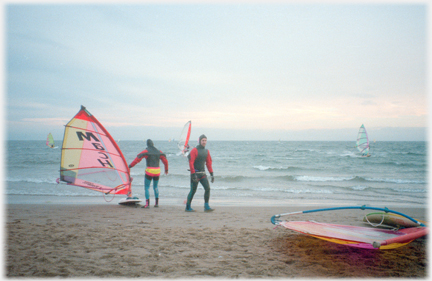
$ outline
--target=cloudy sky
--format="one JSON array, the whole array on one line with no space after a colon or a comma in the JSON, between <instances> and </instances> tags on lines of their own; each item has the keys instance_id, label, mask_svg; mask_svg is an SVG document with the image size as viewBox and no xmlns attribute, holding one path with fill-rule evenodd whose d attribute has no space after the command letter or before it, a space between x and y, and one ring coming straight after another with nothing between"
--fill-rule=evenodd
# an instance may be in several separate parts
<instances>
[{"instance_id":1,"label":"cloudy sky","mask_svg":"<svg viewBox=\"0 0 432 281\"><path fill-rule=\"evenodd\" d=\"M62 139L65 124L84 106L104 125L115 139L132 140L178 138L185 122L192 120L192 139L203 133L215 140L355 140L360 125L365 124L372 140L425 140L427 128L427 94L426 89L427 45L427 6L423 4L321 4L313 3L302 5L287 3L257 4L239 2L233 4L211 3L204 4L154 3L122 5L116 4L32 4L12 3L4 6L5 24L5 113L6 139L44 140L50 131L56 139Z\"/></svg>"}]
</instances>

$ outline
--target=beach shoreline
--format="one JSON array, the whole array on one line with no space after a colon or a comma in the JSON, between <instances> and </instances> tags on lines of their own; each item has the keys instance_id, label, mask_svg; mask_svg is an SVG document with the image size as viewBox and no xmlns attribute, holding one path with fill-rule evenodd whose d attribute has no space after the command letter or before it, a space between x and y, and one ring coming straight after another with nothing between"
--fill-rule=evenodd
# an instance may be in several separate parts
<instances>
[{"instance_id":1,"label":"beach shoreline","mask_svg":"<svg viewBox=\"0 0 432 281\"><path fill-rule=\"evenodd\" d=\"M205 213L201 204L194 204L195 213L185 212L183 203L163 204L158 208L151 207L147 209L108 204L95 204L91 203L71 204L54 203L44 204L5 204L6 264L6 277L72 277L77 278L110 277L185 278L332 278L349 277L362 278L385 277L418 277L423 278L427 276L427 237L420 238L405 246L396 249L379 251L357 249L324 241L280 227L275 227L270 221L271 216L281 213L325 207L316 205L302 206L221 206L213 203L214 212ZM312 220L341 224L367 226L361 219L367 210L345 210L294 216L296 220ZM420 220L427 220L427 210L423 208L397 208L397 210Z\"/></svg>"},{"instance_id":2,"label":"beach shoreline","mask_svg":"<svg viewBox=\"0 0 432 281\"><path fill-rule=\"evenodd\" d=\"M287 198L276 199L262 198L258 199L254 198L243 198L239 197L233 198L211 196L210 205L220 206L245 207L279 207L286 208L295 207L299 210L348 206L371 206L359 200L357 204L352 202L344 202L332 200L319 199L313 200L312 199L302 200ZM23 195L9 194L3 197L4 204L12 205L17 204L55 205L59 204L64 205L111 205L116 206L121 199L126 198L126 195L104 196L98 193L96 196L71 196L49 195ZM387 208L391 209L400 208L407 210L427 209L423 204L408 204L401 202L396 202L389 204L373 205L372 207ZM186 194L184 198L163 197L159 199L163 205L176 206L185 206ZM202 194L197 194L193 201L193 206L202 206L204 202ZM150 198L150 203L154 202L153 194ZM144 201L146 198L139 198Z\"/></svg>"}]
</instances>

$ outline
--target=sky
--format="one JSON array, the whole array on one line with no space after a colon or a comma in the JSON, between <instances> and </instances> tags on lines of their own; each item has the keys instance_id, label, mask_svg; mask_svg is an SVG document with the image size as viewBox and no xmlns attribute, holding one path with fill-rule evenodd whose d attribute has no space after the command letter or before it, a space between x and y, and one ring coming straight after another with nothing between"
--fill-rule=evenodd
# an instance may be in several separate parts
<instances>
[{"instance_id":1,"label":"sky","mask_svg":"<svg viewBox=\"0 0 432 281\"><path fill-rule=\"evenodd\" d=\"M378 141L425 141L428 135L427 64L427 4L419 3L300 4L290 3L200 3L88 4L12 3L4 5L5 90L4 105L5 139L44 140L50 131L58 141L63 138L64 126L84 105L105 127L116 140L165 140L178 138L185 123L192 120L192 140L205 133L209 140L310 140L355 141L359 127L364 123L371 139Z\"/></svg>"}]
</instances>

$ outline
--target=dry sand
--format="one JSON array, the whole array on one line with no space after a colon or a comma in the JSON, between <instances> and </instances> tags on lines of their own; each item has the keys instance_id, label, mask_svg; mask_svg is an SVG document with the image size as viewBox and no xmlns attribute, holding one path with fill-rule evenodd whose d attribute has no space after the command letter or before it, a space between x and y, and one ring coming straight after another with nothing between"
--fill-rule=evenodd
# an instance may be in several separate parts
<instances>
[{"instance_id":1,"label":"dry sand","mask_svg":"<svg viewBox=\"0 0 432 281\"><path fill-rule=\"evenodd\" d=\"M274 228L270 221L271 215L294 211L314 209L319 207L220 207L213 205L216 211L204 214L202 207L194 206L196 213L186 213L183 206L170 205L147 209L114 205L8 204L5 211L6 219L5 240L6 244L5 269L6 277L68 277L81 278L104 277L183 278L312 278L329 278L352 277L358 278L387 277L427 277L426 236L400 248L391 250L362 250L332 243L297 233L282 227ZM361 221L364 211L351 210L347 211L324 212L295 216L296 220L314 220L342 224L367 226ZM425 209L394 209L421 220L425 220Z\"/></svg>"}]
</instances>

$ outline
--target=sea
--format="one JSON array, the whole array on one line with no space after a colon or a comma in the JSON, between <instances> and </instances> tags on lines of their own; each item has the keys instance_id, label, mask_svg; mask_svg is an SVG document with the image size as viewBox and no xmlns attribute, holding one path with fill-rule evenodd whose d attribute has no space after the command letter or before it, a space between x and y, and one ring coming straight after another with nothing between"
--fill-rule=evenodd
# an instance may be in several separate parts
<instances>
[{"instance_id":1,"label":"sea","mask_svg":"<svg viewBox=\"0 0 432 281\"><path fill-rule=\"evenodd\" d=\"M428 200L427 142L393 142L377 141L371 144L370 157L361 157L353 141L213 141L209 139L206 146L212 156L215 181L211 185L210 206L215 207L219 205L235 206L250 205L283 206L299 205L342 206L405 207L427 207ZM15 203L20 198L30 198L30 201L38 202L44 197L61 198L62 202L90 202L97 203L118 202L125 195L109 195L79 187L58 183L61 155L61 141L56 143L56 148L52 149L45 145L45 140L38 141L6 141L5 146L5 192L7 203ZM160 204L184 204L190 189L190 175L187 158L179 154L179 150L175 141L154 141L155 146L166 154L169 164L169 175L161 175L159 183ZM144 199L144 181L145 159L131 169L133 195ZM146 142L121 140L118 144L124 155L127 162L131 163L138 154L146 148ZM203 204L204 189L200 184L192 204ZM151 187L150 194L153 201L154 195ZM190 142L191 147L196 146L196 142Z\"/></svg>"}]
</instances>

